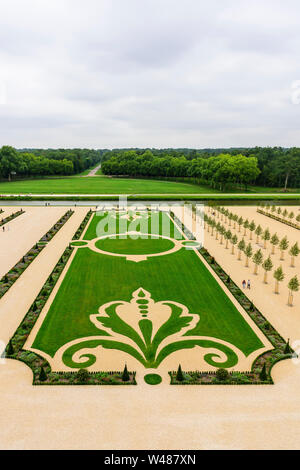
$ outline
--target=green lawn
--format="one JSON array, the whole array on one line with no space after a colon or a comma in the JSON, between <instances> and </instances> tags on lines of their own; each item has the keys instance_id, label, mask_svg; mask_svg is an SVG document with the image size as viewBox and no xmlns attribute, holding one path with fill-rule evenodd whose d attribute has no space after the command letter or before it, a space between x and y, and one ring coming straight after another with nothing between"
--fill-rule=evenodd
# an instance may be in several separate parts
<instances>
[{"instance_id":1,"label":"green lawn","mask_svg":"<svg viewBox=\"0 0 300 470\"><path fill-rule=\"evenodd\" d=\"M176 302L185 305L190 313L199 315L200 321L192 331L188 331L181 341L171 343L160 352L154 362L155 349L164 338L182 328L186 320L180 316L182 310L173 306L172 316L158 331L152 342L151 337L151 326L148 319L142 319L141 330L145 340L145 345L136 332L121 322L112 305L109 310L109 320L115 329L131 337L143 352L147 353L152 367L156 367L168 354L179 349L194 347L196 344L204 348L218 345L218 349L226 352L228 360L222 365L227 368L235 365L237 356L231 349L217 342L219 338L237 347L247 355L263 346L260 340L233 304L224 291L193 250L182 249L170 255L152 257L147 260L136 263L123 258L100 254L85 247L79 248L40 329L32 346L52 356L62 346L75 339L85 338L84 347L94 347L100 344L104 347L122 350L140 360L140 355L130 346L114 341L108 335L107 331L99 329L90 321L90 315L97 314L99 307L107 302L131 300L133 292L142 288L151 293L152 300ZM72 355L76 350L76 345L68 349L64 356L64 363L75 368L92 365L92 357L88 355L88 362L84 364L72 363ZM84 239L94 238L100 217L95 216ZM141 240L144 250L151 251L151 240ZM140 299L141 318L146 316L145 306L147 302ZM187 337L196 335L208 337L213 339L201 339L193 342ZM212 355L207 354L204 359L210 364L215 365ZM102 341L88 339L92 336L103 336ZM145 242L149 243L149 250L143 246ZM158 231L161 231L162 218Z\"/></svg>"},{"instance_id":2,"label":"green lawn","mask_svg":"<svg viewBox=\"0 0 300 470\"><path fill-rule=\"evenodd\" d=\"M107 238L96 241L96 247L104 251L115 253L136 255L137 254L145 254L158 253L171 250L174 246L173 242L169 240L161 238L153 239L141 239L143 238L134 239L130 238L122 239L118 237L113 238Z\"/></svg>"},{"instance_id":3,"label":"green lawn","mask_svg":"<svg viewBox=\"0 0 300 470\"><path fill-rule=\"evenodd\" d=\"M156 180L131 179L121 178L114 178L99 176L97 177L78 177L32 180L5 182L0 183L0 194L81 194L133 194L137 193L146 194L190 194L213 193L219 193L211 188L190 184Z\"/></svg>"}]
</instances>

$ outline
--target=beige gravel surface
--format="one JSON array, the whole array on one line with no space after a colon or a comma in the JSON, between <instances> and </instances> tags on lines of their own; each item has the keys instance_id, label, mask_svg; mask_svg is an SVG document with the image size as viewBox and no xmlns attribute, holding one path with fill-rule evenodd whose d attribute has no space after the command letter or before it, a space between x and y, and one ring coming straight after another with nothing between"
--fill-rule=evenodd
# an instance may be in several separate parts
<instances>
[{"instance_id":1,"label":"beige gravel surface","mask_svg":"<svg viewBox=\"0 0 300 470\"><path fill-rule=\"evenodd\" d=\"M5 232L0 226L0 278L14 266L20 259L57 221L68 209L64 207L49 207L45 208L33 207L24 207L25 213L5 224ZM4 215L5 217L18 210L18 207L10 208L4 207L4 214L0 214L0 218Z\"/></svg>"}]
</instances>

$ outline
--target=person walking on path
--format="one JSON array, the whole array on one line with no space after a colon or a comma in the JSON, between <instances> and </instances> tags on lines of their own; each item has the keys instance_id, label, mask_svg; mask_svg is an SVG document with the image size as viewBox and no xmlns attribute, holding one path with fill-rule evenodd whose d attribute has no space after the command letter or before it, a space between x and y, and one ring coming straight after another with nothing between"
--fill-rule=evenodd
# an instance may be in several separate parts
<instances>
[{"instance_id":1,"label":"person walking on path","mask_svg":"<svg viewBox=\"0 0 300 470\"><path fill-rule=\"evenodd\" d=\"M248 278L247 287L249 290L251 288L251 284L249 279Z\"/></svg>"},{"instance_id":2,"label":"person walking on path","mask_svg":"<svg viewBox=\"0 0 300 470\"><path fill-rule=\"evenodd\" d=\"M247 288L246 287L246 282L244 279L242 282L243 289Z\"/></svg>"}]
</instances>

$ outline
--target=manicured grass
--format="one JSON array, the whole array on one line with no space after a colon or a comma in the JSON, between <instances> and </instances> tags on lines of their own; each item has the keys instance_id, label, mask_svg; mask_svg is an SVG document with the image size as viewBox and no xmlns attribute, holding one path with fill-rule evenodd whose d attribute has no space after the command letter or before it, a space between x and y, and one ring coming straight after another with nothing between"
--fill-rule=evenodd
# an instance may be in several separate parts
<instances>
[{"instance_id":1,"label":"manicured grass","mask_svg":"<svg viewBox=\"0 0 300 470\"><path fill-rule=\"evenodd\" d=\"M161 383L162 381L162 377L157 374L148 374L144 376L144 378L145 382L150 385L157 385Z\"/></svg>"},{"instance_id":2,"label":"manicured grass","mask_svg":"<svg viewBox=\"0 0 300 470\"><path fill-rule=\"evenodd\" d=\"M204 336L214 339L200 340L196 344L205 347L213 347L219 338L236 346L247 355L263 346L259 339L218 283L210 273L194 251L183 249L170 255L155 257L136 263L122 258L99 254L85 247L78 250L32 346L53 356L59 347L75 339L104 335L104 347L115 346L115 343L104 330L99 330L90 320L89 316L98 312L99 307L105 303L115 301L131 301L132 293L141 287L150 293L155 301L172 301L185 305L191 313L199 315L200 320L195 329L186 333L186 342L178 341L167 346L158 354L158 361L163 360L167 353L183 348L193 347L192 341L187 341L190 335ZM228 358L225 367L230 367L235 364L235 353L225 346L220 348L226 353ZM76 346L64 356L65 363L72 366L71 358ZM118 343L115 347L129 353L131 346L122 346ZM176 329L181 320L174 318L171 327ZM87 340L86 347L96 345L95 340ZM96 229L94 223L97 217L92 220L92 231ZM206 354L207 362L211 363L211 355ZM162 339L164 332L158 334L158 342Z\"/></svg>"},{"instance_id":3,"label":"manicured grass","mask_svg":"<svg viewBox=\"0 0 300 470\"><path fill-rule=\"evenodd\" d=\"M143 238L133 239L128 236L125 240L118 237L114 238L107 238L96 241L96 247L104 251L115 253L124 254L149 254L158 253L170 250L174 247L174 243L169 240L161 238L153 239L152 238L144 239Z\"/></svg>"},{"instance_id":4,"label":"manicured grass","mask_svg":"<svg viewBox=\"0 0 300 470\"><path fill-rule=\"evenodd\" d=\"M119 178L113 178L100 176L98 177L76 177L49 179L4 182L0 183L0 194L81 194L133 194L137 193L148 194L188 194L217 193L219 192L206 187L185 183L180 183L167 181Z\"/></svg>"},{"instance_id":5,"label":"manicured grass","mask_svg":"<svg viewBox=\"0 0 300 470\"><path fill-rule=\"evenodd\" d=\"M145 234L147 233L155 235L162 235L180 240L184 237L174 225L167 214L162 212L155 213L152 213L152 216L147 219L143 218L133 221L125 219L120 219L118 213L115 218L113 214L108 215L107 213L96 213L92 219L83 238L86 240L91 240L106 234L126 233L128 231L137 231Z\"/></svg>"}]
</instances>

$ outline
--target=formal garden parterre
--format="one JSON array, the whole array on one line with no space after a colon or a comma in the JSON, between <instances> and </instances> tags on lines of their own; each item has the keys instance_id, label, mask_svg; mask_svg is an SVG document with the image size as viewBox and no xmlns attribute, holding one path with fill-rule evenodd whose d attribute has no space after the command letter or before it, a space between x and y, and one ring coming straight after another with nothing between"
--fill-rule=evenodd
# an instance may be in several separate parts
<instances>
[{"instance_id":1,"label":"formal garden parterre","mask_svg":"<svg viewBox=\"0 0 300 470\"><path fill-rule=\"evenodd\" d=\"M248 300L233 293L241 305L237 308L227 291L234 291L232 280L222 287L207 266L211 257L198 253L196 248L185 249L186 239L180 228L165 211L120 211L98 214L88 213L70 243L7 347L6 354L27 363L34 370L34 384L136 384L136 373L127 371L127 362L146 373L155 370L159 373L172 357L176 357L177 367L186 354L192 353L191 368L195 373L182 373L183 380L177 380L178 372L171 374L171 383L272 383L270 372L273 362L291 356L291 349ZM229 369L229 376L218 379L215 371ZM209 371L199 373L196 364L206 364ZM30 332L37 321L38 328L33 336ZM49 306L48 300L52 292L56 292ZM255 323L259 325L261 334L254 330ZM248 369L241 369L239 365L248 363ZM168 255L171 244L177 249ZM99 253L99 242L105 243L105 251L101 245ZM152 377L148 382L159 380Z\"/></svg>"}]
</instances>

